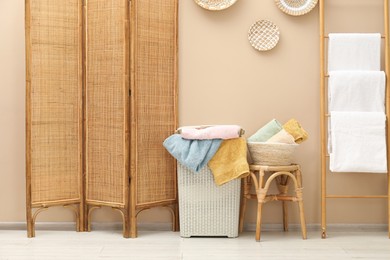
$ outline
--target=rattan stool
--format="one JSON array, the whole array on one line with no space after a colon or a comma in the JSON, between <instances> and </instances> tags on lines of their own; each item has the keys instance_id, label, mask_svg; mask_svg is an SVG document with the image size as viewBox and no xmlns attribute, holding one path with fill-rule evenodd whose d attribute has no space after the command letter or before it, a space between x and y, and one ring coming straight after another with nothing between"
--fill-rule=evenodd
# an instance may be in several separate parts
<instances>
[{"instance_id":1,"label":"rattan stool","mask_svg":"<svg viewBox=\"0 0 390 260\"><path fill-rule=\"evenodd\" d=\"M250 165L250 176L243 179L243 195L240 218L240 232L242 232L243 228L244 217L246 209L246 204L248 199L258 199L256 230L256 241L260 241L262 210L263 204L270 201L282 201L283 211L283 223L284 231L288 231L287 212L287 206L285 202L288 201L298 202L300 217L302 236L303 240L307 238L302 194L302 178L299 164L294 164L287 166L274 166L254 165ZM270 184L275 178L279 193L277 194L267 194ZM287 195L288 191L288 183L290 179L293 181L295 189L295 196L291 196ZM255 186L256 194L251 194L250 190L253 182ZM270 172L271 174L266 181L264 180L265 176L265 172Z\"/></svg>"}]
</instances>

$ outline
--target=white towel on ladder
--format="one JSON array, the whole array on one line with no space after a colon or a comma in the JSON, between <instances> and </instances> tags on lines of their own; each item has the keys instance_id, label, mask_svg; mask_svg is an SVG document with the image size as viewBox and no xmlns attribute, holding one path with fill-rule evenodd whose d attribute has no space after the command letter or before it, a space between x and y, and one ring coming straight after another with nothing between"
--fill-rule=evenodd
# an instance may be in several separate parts
<instances>
[{"instance_id":1,"label":"white towel on ladder","mask_svg":"<svg viewBox=\"0 0 390 260\"><path fill-rule=\"evenodd\" d=\"M329 33L328 60L328 71L345 70L370 70L379 71L380 69L381 34L376 33Z\"/></svg>"},{"instance_id":2,"label":"white towel on ladder","mask_svg":"<svg viewBox=\"0 0 390 260\"><path fill-rule=\"evenodd\" d=\"M385 73L382 71L330 71L328 84L329 88L329 111L354 111L377 112L384 112L385 108Z\"/></svg>"},{"instance_id":3,"label":"white towel on ladder","mask_svg":"<svg viewBox=\"0 0 390 260\"><path fill-rule=\"evenodd\" d=\"M332 172L358 172L387 173L387 166L385 125L386 117L383 112L331 112L331 130L332 152L330 155L330 163L329 167Z\"/></svg>"}]
</instances>

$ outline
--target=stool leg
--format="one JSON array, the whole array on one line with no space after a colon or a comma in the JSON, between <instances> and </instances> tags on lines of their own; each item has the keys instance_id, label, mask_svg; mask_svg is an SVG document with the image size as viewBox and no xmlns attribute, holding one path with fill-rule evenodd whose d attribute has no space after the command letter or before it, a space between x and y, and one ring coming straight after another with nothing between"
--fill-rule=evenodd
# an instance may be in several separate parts
<instances>
[{"instance_id":1,"label":"stool leg","mask_svg":"<svg viewBox=\"0 0 390 260\"><path fill-rule=\"evenodd\" d=\"M298 203L299 207L300 215L301 228L302 232L302 238L305 239L307 238L307 234L306 229L305 220L303 204L303 201L299 201Z\"/></svg>"},{"instance_id":2,"label":"stool leg","mask_svg":"<svg viewBox=\"0 0 390 260\"><path fill-rule=\"evenodd\" d=\"M288 206L286 202L284 200L283 203L283 219L284 231L288 231ZM282 183L284 186L285 187L283 192L285 193L283 194L287 194L288 190L289 175L288 177L286 174L285 179ZM283 181L283 178L282 179Z\"/></svg>"},{"instance_id":3,"label":"stool leg","mask_svg":"<svg viewBox=\"0 0 390 260\"><path fill-rule=\"evenodd\" d=\"M305 220L304 212L302 188L302 178L300 170L297 170L296 172L297 180L297 184L298 186L296 190L296 194L297 194L299 210L300 214L300 218L302 234L302 238L305 239L307 238L307 234Z\"/></svg>"},{"instance_id":4,"label":"stool leg","mask_svg":"<svg viewBox=\"0 0 390 260\"><path fill-rule=\"evenodd\" d=\"M287 194L288 190L288 184L289 176L285 175L280 175L275 178L278 190L279 190L279 195L282 196ZM288 212L287 203L284 201L282 201L283 219L283 229L284 231L288 231Z\"/></svg>"},{"instance_id":5,"label":"stool leg","mask_svg":"<svg viewBox=\"0 0 390 260\"><path fill-rule=\"evenodd\" d=\"M283 227L284 231L288 231L288 211L287 204L284 200L282 203L283 209Z\"/></svg>"},{"instance_id":6,"label":"stool leg","mask_svg":"<svg viewBox=\"0 0 390 260\"><path fill-rule=\"evenodd\" d=\"M256 233L255 237L257 242L261 241L260 240L261 227L262 213L262 207L265 200L268 189L268 185L266 188L263 188L264 175L264 171L260 169L259 174L259 178L258 185L256 185L257 181L256 175L251 173L251 175L255 184L256 189L256 193L258 202L257 211L256 231Z\"/></svg>"},{"instance_id":7,"label":"stool leg","mask_svg":"<svg viewBox=\"0 0 390 260\"><path fill-rule=\"evenodd\" d=\"M261 241L260 240L261 227L262 213L262 209L263 203L261 202L258 203L257 211L257 215L256 230L256 235L255 237L257 242Z\"/></svg>"}]
</instances>

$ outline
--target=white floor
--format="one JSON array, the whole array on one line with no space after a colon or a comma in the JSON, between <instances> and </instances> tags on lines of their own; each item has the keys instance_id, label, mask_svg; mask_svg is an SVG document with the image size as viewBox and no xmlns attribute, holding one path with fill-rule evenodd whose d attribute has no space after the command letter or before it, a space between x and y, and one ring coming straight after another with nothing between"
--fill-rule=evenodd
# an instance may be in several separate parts
<instances>
[{"instance_id":1,"label":"white floor","mask_svg":"<svg viewBox=\"0 0 390 260\"><path fill-rule=\"evenodd\" d=\"M35 238L28 239L24 230L0 230L0 260L24 260L35 259L39 260L86 259L165 259L169 260L182 259L202 260L207 259L220 260L241 259L249 260L278 259L288 260L303 259L323 260L354 259L368 259L372 260L381 259L390 260L390 240L385 231L345 231L341 232L335 231L330 232L327 239L320 239L320 231L309 231L307 240L302 240L298 231L274 231L262 232L262 242L254 242L254 232L245 232L237 238L181 238L178 232L164 231L140 231L137 239L126 239L122 238L120 231L99 231L77 233L73 231L59 231L37 230Z\"/></svg>"}]
</instances>

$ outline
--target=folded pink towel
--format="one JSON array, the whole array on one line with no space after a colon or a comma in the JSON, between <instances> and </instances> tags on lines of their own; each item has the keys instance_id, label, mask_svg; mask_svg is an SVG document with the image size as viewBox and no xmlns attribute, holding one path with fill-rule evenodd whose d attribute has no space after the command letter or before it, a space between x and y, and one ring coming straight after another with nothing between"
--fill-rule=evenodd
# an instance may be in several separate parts
<instances>
[{"instance_id":1,"label":"folded pink towel","mask_svg":"<svg viewBox=\"0 0 390 260\"><path fill-rule=\"evenodd\" d=\"M216 139L231 139L240 137L243 130L240 126L236 125L216 125L212 126L208 126L190 127L183 127L178 130L182 138L187 139L197 140Z\"/></svg>"}]
</instances>

